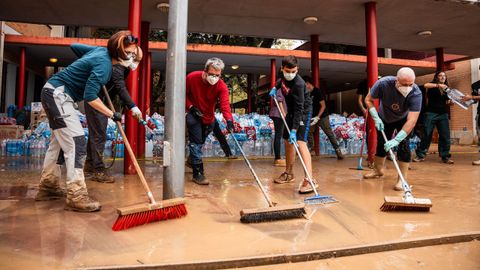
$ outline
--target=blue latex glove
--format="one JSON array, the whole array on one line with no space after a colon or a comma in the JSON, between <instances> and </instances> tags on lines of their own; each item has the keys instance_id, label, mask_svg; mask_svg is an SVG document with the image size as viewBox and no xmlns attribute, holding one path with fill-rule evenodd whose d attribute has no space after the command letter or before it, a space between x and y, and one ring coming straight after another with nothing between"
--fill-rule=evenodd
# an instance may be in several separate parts
<instances>
[{"instance_id":1,"label":"blue latex glove","mask_svg":"<svg viewBox=\"0 0 480 270\"><path fill-rule=\"evenodd\" d=\"M289 143L292 144L297 142L296 130L291 130L289 136Z\"/></svg>"},{"instance_id":2,"label":"blue latex glove","mask_svg":"<svg viewBox=\"0 0 480 270\"><path fill-rule=\"evenodd\" d=\"M270 96L272 97L276 97L277 93L277 90L274 86L269 93Z\"/></svg>"},{"instance_id":3,"label":"blue latex glove","mask_svg":"<svg viewBox=\"0 0 480 270\"><path fill-rule=\"evenodd\" d=\"M375 123L375 127L376 127L378 131L383 131L384 129L384 125L377 112L375 108L376 107L371 107L369 110L370 115L373 119Z\"/></svg>"},{"instance_id":4,"label":"blue latex glove","mask_svg":"<svg viewBox=\"0 0 480 270\"><path fill-rule=\"evenodd\" d=\"M404 140L407 136L408 135L405 131L401 130L402 131L398 132L394 139L388 141L384 144L384 148L387 152L391 149L399 145L400 142Z\"/></svg>"}]
</instances>

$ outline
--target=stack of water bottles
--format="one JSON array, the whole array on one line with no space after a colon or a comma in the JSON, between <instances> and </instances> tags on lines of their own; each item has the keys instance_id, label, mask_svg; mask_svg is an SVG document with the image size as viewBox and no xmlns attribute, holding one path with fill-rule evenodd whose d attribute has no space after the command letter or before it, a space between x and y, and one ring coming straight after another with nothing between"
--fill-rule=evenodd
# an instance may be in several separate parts
<instances>
[{"instance_id":1,"label":"stack of water bottles","mask_svg":"<svg viewBox=\"0 0 480 270\"><path fill-rule=\"evenodd\" d=\"M6 139L1 141L1 155L7 157L16 157L20 156L35 157L44 157L47 151L50 139L51 133L49 126L47 122L41 122L28 138L25 134L21 139Z\"/></svg>"},{"instance_id":2,"label":"stack of water bottles","mask_svg":"<svg viewBox=\"0 0 480 270\"><path fill-rule=\"evenodd\" d=\"M234 135L241 146L245 154L249 156L268 156L272 155L273 122L268 116L252 113L243 115L233 114L234 120L239 126L239 128ZM203 155L206 157L220 157L225 155L222 150L218 141L211 133L207 138L203 148ZM222 130L226 136L227 140L233 155L241 155L240 151L233 140L232 135L226 132L226 122L223 118L222 114L216 112L215 116Z\"/></svg>"},{"instance_id":3,"label":"stack of water bottles","mask_svg":"<svg viewBox=\"0 0 480 270\"><path fill-rule=\"evenodd\" d=\"M342 152L347 155L356 155L360 154L363 137L364 136L363 132L364 118L362 117L357 117L356 115L352 115L348 118L342 115L336 114L332 114L329 116L330 124L331 128L338 142ZM320 129L319 135L320 147L320 154L325 155L335 155L335 151L333 147L325 133ZM363 148L364 154L367 152L367 148L365 147Z\"/></svg>"}]
</instances>

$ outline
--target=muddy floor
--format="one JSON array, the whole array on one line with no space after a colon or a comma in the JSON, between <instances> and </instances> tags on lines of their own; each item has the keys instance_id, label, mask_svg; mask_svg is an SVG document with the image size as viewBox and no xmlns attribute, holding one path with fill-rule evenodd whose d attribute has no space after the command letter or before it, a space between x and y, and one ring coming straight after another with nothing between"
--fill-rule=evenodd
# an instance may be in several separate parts
<instances>
[{"instance_id":1,"label":"muddy floor","mask_svg":"<svg viewBox=\"0 0 480 270\"><path fill-rule=\"evenodd\" d=\"M423 163L413 163L407 178L416 197L431 199L434 205L428 213L405 212L397 213L379 211L384 196L401 196L402 192L396 192L392 188L396 180L393 164L388 160L385 178L375 180L362 180L363 171L353 170L358 166L356 157L342 160L314 157L314 177L319 181L321 194L332 194L338 203L307 207L307 218L247 225L239 222L239 211L248 208L267 207L265 201L242 160L212 161L205 164L206 175L210 180L210 186L199 186L191 182L191 171L185 173L188 216L184 218L154 223L119 232L112 232L111 227L117 217L115 208L147 201L138 179L134 176L121 175L122 163L117 161L114 167L116 183L108 184L87 181L89 192L102 203L102 211L94 213L80 213L64 211L64 201L34 202L41 170L41 159L0 159L0 269L69 269L92 266L157 264L229 259L256 256L297 253L428 237L449 234L467 234L480 231L480 166L471 166L471 161L480 157L477 148L466 148L453 153L454 165L443 164L437 156L431 155ZM258 159L251 161L272 199L280 205L302 202L305 197L295 192L303 176L299 161L296 165L294 184L274 185L271 180L282 172L284 168L272 167L272 159ZM468 259L468 269L480 269L480 256L478 243L439 246L430 251L427 246L425 253L436 252L445 261L446 269L463 269L454 266ZM390 256L394 262L408 257L410 251L391 251L388 255L377 254L356 256L341 259L354 266L357 259L372 267L364 269L389 269L390 261L382 258ZM158 164L146 160L142 164L155 197L160 199L162 194L162 167ZM325 269L338 263L334 260L313 265L301 269ZM411 269L414 264L410 262L392 269ZM456 250L468 250L463 257L451 255ZM441 269L427 265L423 269ZM347 269L338 264L335 269ZM294 269L288 268L259 268L264 269Z\"/></svg>"}]
</instances>

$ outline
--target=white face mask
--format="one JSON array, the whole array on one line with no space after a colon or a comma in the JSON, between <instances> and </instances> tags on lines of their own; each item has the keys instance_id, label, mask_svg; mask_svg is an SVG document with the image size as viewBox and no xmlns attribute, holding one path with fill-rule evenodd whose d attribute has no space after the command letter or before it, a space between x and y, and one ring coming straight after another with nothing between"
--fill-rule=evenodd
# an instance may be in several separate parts
<instances>
[{"instance_id":1,"label":"white face mask","mask_svg":"<svg viewBox=\"0 0 480 270\"><path fill-rule=\"evenodd\" d=\"M397 86L397 90L405 97L408 95L413 88L414 87L408 86Z\"/></svg>"},{"instance_id":2,"label":"white face mask","mask_svg":"<svg viewBox=\"0 0 480 270\"><path fill-rule=\"evenodd\" d=\"M284 71L283 74L284 78L288 81L290 81L294 79L297 73L298 72L288 73Z\"/></svg>"},{"instance_id":3,"label":"white face mask","mask_svg":"<svg viewBox=\"0 0 480 270\"><path fill-rule=\"evenodd\" d=\"M215 76L207 75L206 79L211 85L215 85L218 82L219 78L220 77Z\"/></svg>"},{"instance_id":4,"label":"white face mask","mask_svg":"<svg viewBox=\"0 0 480 270\"><path fill-rule=\"evenodd\" d=\"M121 59L119 62L121 65L130 69L133 71L137 69L139 64L140 63L136 61L135 62L133 57L132 57L125 60Z\"/></svg>"}]
</instances>

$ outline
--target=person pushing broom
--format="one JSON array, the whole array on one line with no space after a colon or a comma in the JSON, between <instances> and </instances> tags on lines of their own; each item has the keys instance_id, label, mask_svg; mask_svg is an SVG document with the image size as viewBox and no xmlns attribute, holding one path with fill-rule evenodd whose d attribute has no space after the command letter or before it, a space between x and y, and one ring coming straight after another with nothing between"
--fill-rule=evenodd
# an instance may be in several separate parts
<instances>
[{"instance_id":1,"label":"person pushing broom","mask_svg":"<svg viewBox=\"0 0 480 270\"><path fill-rule=\"evenodd\" d=\"M398 146L397 154L401 173L406 179L411 157L411 153L409 147L409 137L416 123L420 113L422 101L422 95L418 86L414 83L415 79L415 73L411 68L403 67L398 70L396 77L392 76L387 76L382 78L375 83L366 97L365 100L368 110L375 123L377 130L385 132L387 138L391 138L396 129L397 133L393 139L385 141L382 135L377 136L377 146L374 167L373 171L363 176L364 179L369 179L381 177L385 174L383 170L387 152L391 149ZM400 178L398 180L393 189L399 191L403 190ZM374 105L374 98L379 100L379 110L378 113Z\"/></svg>"}]
</instances>

